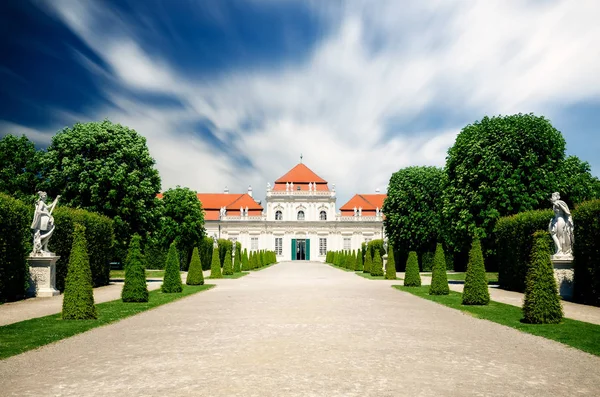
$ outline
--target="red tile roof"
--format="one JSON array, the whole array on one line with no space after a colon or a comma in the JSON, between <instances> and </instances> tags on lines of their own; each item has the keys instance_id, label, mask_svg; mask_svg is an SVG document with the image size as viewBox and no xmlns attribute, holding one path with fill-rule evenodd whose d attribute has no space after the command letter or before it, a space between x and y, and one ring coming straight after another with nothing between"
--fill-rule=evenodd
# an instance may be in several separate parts
<instances>
[{"instance_id":1,"label":"red tile roof","mask_svg":"<svg viewBox=\"0 0 600 397\"><path fill-rule=\"evenodd\" d=\"M254 199L247 194L223 193L198 193L197 196L205 212L205 220L218 220L221 207L226 207L228 215L240 216L240 207L244 208L248 207L248 216L257 216L262 215L263 207L254 201ZM163 197L162 193L157 194L158 199Z\"/></svg>"},{"instance_id":2,"label":"red tile roof","mask_svg":"<svg viewBox=\"0 0 600 397\"><path fill-rule=\"evenodd\" d=\"M347 203L340 207L340 211L353 211L354 207L358 208L361 207L363 211L375 211L377 207L381 210L383 206L384 201L387 196L386 194L355 194Z\"/></svg>"},{"instance_id":3,"label":"red tile roof","mask_svg":"<svg viewBox=\"0 0 600 397\"><path fill-rule=\"evenodd\" d=\"M326 181L317 175L305 165L302 162L293 168L286 174L275 181L276 184L289 182L298 183L307 183L315 182L318 184L327 184L327 181Z\"/></svg>"}]
</instances>

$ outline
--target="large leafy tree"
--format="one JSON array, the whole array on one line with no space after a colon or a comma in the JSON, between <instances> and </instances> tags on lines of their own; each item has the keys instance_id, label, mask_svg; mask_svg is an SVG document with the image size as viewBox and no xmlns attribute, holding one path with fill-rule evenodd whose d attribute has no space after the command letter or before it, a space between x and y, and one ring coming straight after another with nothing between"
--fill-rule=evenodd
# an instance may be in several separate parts
<instances>
[{"instance_id":1,"label":"large leafy tree","mask_svg":"<svg viewBox=\"0 0 600 397\"><path fill-rule=\"evenodd\" d=\"M6 135L0 141L0 183L0 192L5 193L17 198L24 199L35 196L36 189L40 179L39 168L40 152L36 151L34 143L24 136L19 137L12 135Z\"/></svg>"},{"instance_id":2,"label":"large leafy tree","mask_svg":"<svg viewBox=\"0 0 600 397\"><path fill-rule=\"evenodd\" d=\"M442 201L442 193L445 175L443 170L437 167L415 166L402 169L393 174L389 183L387 197L383 206L383 211L386 216L384 222L386 234L392 239L393 245L407 251L413 251L423 252L435 250L437 239L440 229L440 217Z\"/></svg>"},{"instance_id":3,"label":"large leafy tree","mask_svg":"<svg viewBox=\"0 0 600 397\"><path fill-rule=\"evenodd\" d=\"M132 129L106 120L101 122L77 123L71 128L65 128L54 136L46 154L42 159L46 188L51 196L60 194L62 204L82 208L104 214L114 219L117 250L117 259L124 259L127 243L133 233L144 235L153 229L157 219L156 203L155 198L160 189L160 178L146 144L146 139Z\"/></svg>"},{"instance_id":4,"label":"large leafy tree","mask_svg":"<svg viewBox=\"0 0 600 397\"><path fill-rule=\"evenodd\" d=\"M530 114L519 114L509 116L485 117L481 120L465 127L459 134L454 145L449 149L446 163L447 183L443 196L443 216L448 242L458 251L467 252L473 236L480 237L485 246L485 238L490 236L496 221L499 217L548 206L548 200L552 191L558 188L558 174L564 159L565 141L560 132L554 128L547 119Z\"/></svg>"},{"instance_id":5,"label":"large leafy tree","mask_svg":"<svg viewBox=\"0 0 600 397\"><path fill-rule=\"evenodd\" d=\"M577 156L569 156L562 162L557 175L557 190L561 195L561 199L568 203L571 208L576 204L589 200L600 198L600 180L592 175L590 166L588 162L581 161Z\"/></svg>"},{"instance_id":6,"label":"large leafy tree","mask_svg":"<svg viewBox=\"0 0 600 397\"><path fill-rule=\"evenodd\" d=\"M184 261L186 265L194 247L200 245L202 239L204 234L204 214L201 203L197 197L197 193L189 188L177 186L164 192L160 207L161 213L160 226L158 232L158 236L163 246L167 246L175 240L178 251L184 254Z\"/></svg>"}]
</instances>

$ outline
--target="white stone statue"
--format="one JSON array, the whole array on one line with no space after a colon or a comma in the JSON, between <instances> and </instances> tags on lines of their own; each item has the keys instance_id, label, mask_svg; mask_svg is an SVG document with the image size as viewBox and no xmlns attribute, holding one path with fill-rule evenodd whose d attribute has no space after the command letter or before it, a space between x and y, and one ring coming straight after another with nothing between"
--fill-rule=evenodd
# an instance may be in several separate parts
<instances>
[{"instance_id":1,"label":"white stone statue","mask_svg":"<svg viewBox=\"0 0 600 397\"><path fill-rule=\"evenodd\" d=\"M267 184L267 191L270 191L271 190L271 186L269 182Z\"/></svg>"},{"instance_id":2,"label":"white stone statue","mask_svg":"<svg viewBox=\"0 0 600 397\"><path fill-rule=\"evenodd\" d=\"M245 216L248 216L248 209L249 211L248 206L246 206L245 211Z\"/></svg>"},{"instance_id":3,"label":"white stone statue","mask_svg":"<svg viewBox=\"0 0 600 397\"><path fill-rule=\"evenodd\" d=\"M380 215L380 210L378 206L376 209L376 216L379 217Z\"/></svg>"},{"instance_id":4,"label":"white stone statue","mask_svg":"<svg viewBox=\"0 0 600 397\"><path fill-rule=\"evenodd\" d=\"M354 216L357 216L358 212L357 207L354 207L353 211L354 209Z\"/></svg>"},{"instance_id":5,"label":"white stone statue","mask_svg":"<svg viewBox=\"0 0 600 397\"><path fill-rule=\"evenodd\" d=\"M332 191L335 192L336 190L336 185L334 184L332 184Z\"/></svg>"},{"instance_id":6,"label":"white stone statue","mask_svg":"<svg viewBox=\"0 0 600 397\"><path fill-rule=\"evenodd\" d=\"M55 229L54 220L52 213L60 197L58 195L49 207L46 203L47 196L46 192L40 191L38 193L38 199L35 206L35 210L31 228L33 235L33 249L30 256L54 256L54 254L48 251L48 242Z\"/></svg>"},{"instance_id":7,"label":"white stone statue","mask_svg":"<svg viewBox=\"0 0 600 397\"><path fill-rule=\"evenodd\" d=\"M308 189L310 191L314 190L313 189L312 183L309 182Z\"/></svg>"},{"instance_id":8,"label":"white stone statue","mask_svg":"<svg viewBox=\"0 0 600 397\"><path fill-rule=\"evenodd\" d=\"M362 216L362 207L359 207L358 210L358 215L359 217Z\"/></svg>"},{"instance_id":9,"label":"white stone statue","mask_svg":"<svg viewBox=\"0 0 600 397\"><path fill-rule=\"evenodd\" d=\"M294 186L293 182L290 182L290 190L293 191Z\"/></svg>"},{"instance_id":10,"label":"white stone statue","mask_svg":"<svg viewBox=\"0 0 600 397\"><path fill-rule=\"evenodd\" d=\"M290 189L289 182L286 182L286 191L289 191Z\"/></svg>"},{"instance_id":11,"label":"white stone statue","mask_svg":"<svg viewBox=\"0 0 600 397\"><path fill-rule=\"evenodd\" d=\"M212 238L213 240L213 249L218 249L218 242L217 235L218 234L214 233Z\"/></svg>"},{"instance_id":12,"label":"white stone statue","mask_svg":"<svg viewBox=\"0 0 600 397\"><path fill-rule=\"evenodd\" d=\"M243 217L244 215L244 211L243 207L240 207L240 217Z\"/></svg>"},{"instance_id":13,"label":"white stone statue","mask_svg":"<svg viewBox=\"0 0 600 397\"><path fill-rule=\"evenodd\" d=\"M560 199L560 194L557 192L553 192L551 200L555 217L549 222L549 230L556 247L555 257L572 257L572 248L574 240L574 228L573 219L566 203Z\"/></svg>"}]
</instances>

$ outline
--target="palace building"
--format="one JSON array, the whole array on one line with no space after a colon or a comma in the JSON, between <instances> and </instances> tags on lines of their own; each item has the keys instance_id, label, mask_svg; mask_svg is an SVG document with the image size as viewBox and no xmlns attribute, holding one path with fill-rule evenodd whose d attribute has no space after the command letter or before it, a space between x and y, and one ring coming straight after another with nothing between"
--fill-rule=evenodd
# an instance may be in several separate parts
<instances>
[{"instance_id":1,"label":"palace building","mask_svg":"<svg viewBox=\"0 0 600 397\"><path fill-rule=\"evenodd\" d=\"M279 260L303 260L324 261L327 250L354 250L360 248L363 242L383 238L383 215L381 211L386 194L357 194L337 210L335 184L330 188L327 181L320 177L301 162L287 173L275 181L273 185L267 183L265 205L253 198L253 188L249 187L247 193L230 193L226 187L224 193L199 193L198 198L202 203L205 214L205 227L208 236L238 241L249 250L270 250L275 251Z\"/></svg>"}]
</instances>

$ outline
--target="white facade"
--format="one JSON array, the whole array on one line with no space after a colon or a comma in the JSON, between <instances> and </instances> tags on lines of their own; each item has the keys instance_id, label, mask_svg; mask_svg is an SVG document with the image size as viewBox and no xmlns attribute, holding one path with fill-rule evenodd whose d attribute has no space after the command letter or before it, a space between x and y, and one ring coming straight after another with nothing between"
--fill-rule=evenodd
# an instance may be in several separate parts
<instances>
[{"instance_id":1,"label":"white facade","mask_svg":"<svg viewBox=\"0 0 600 397\"><path fill-rule=\"evenodd\" d=\"M265 207L261 216L236 216L221 215L219 220L206 221L205 227L208 235L238 241L249 251L262 249L276 251L278 260L302 260L325 261L325 252L345 249L356 250L360 248L363 242L383 238L383 221L381 212L374 216L363 216L359 211L353 216L343 216L336 212L336 190L297 190L292 187L285 190L273 190L267 186Z\"/></svg>"}]
</instances>

